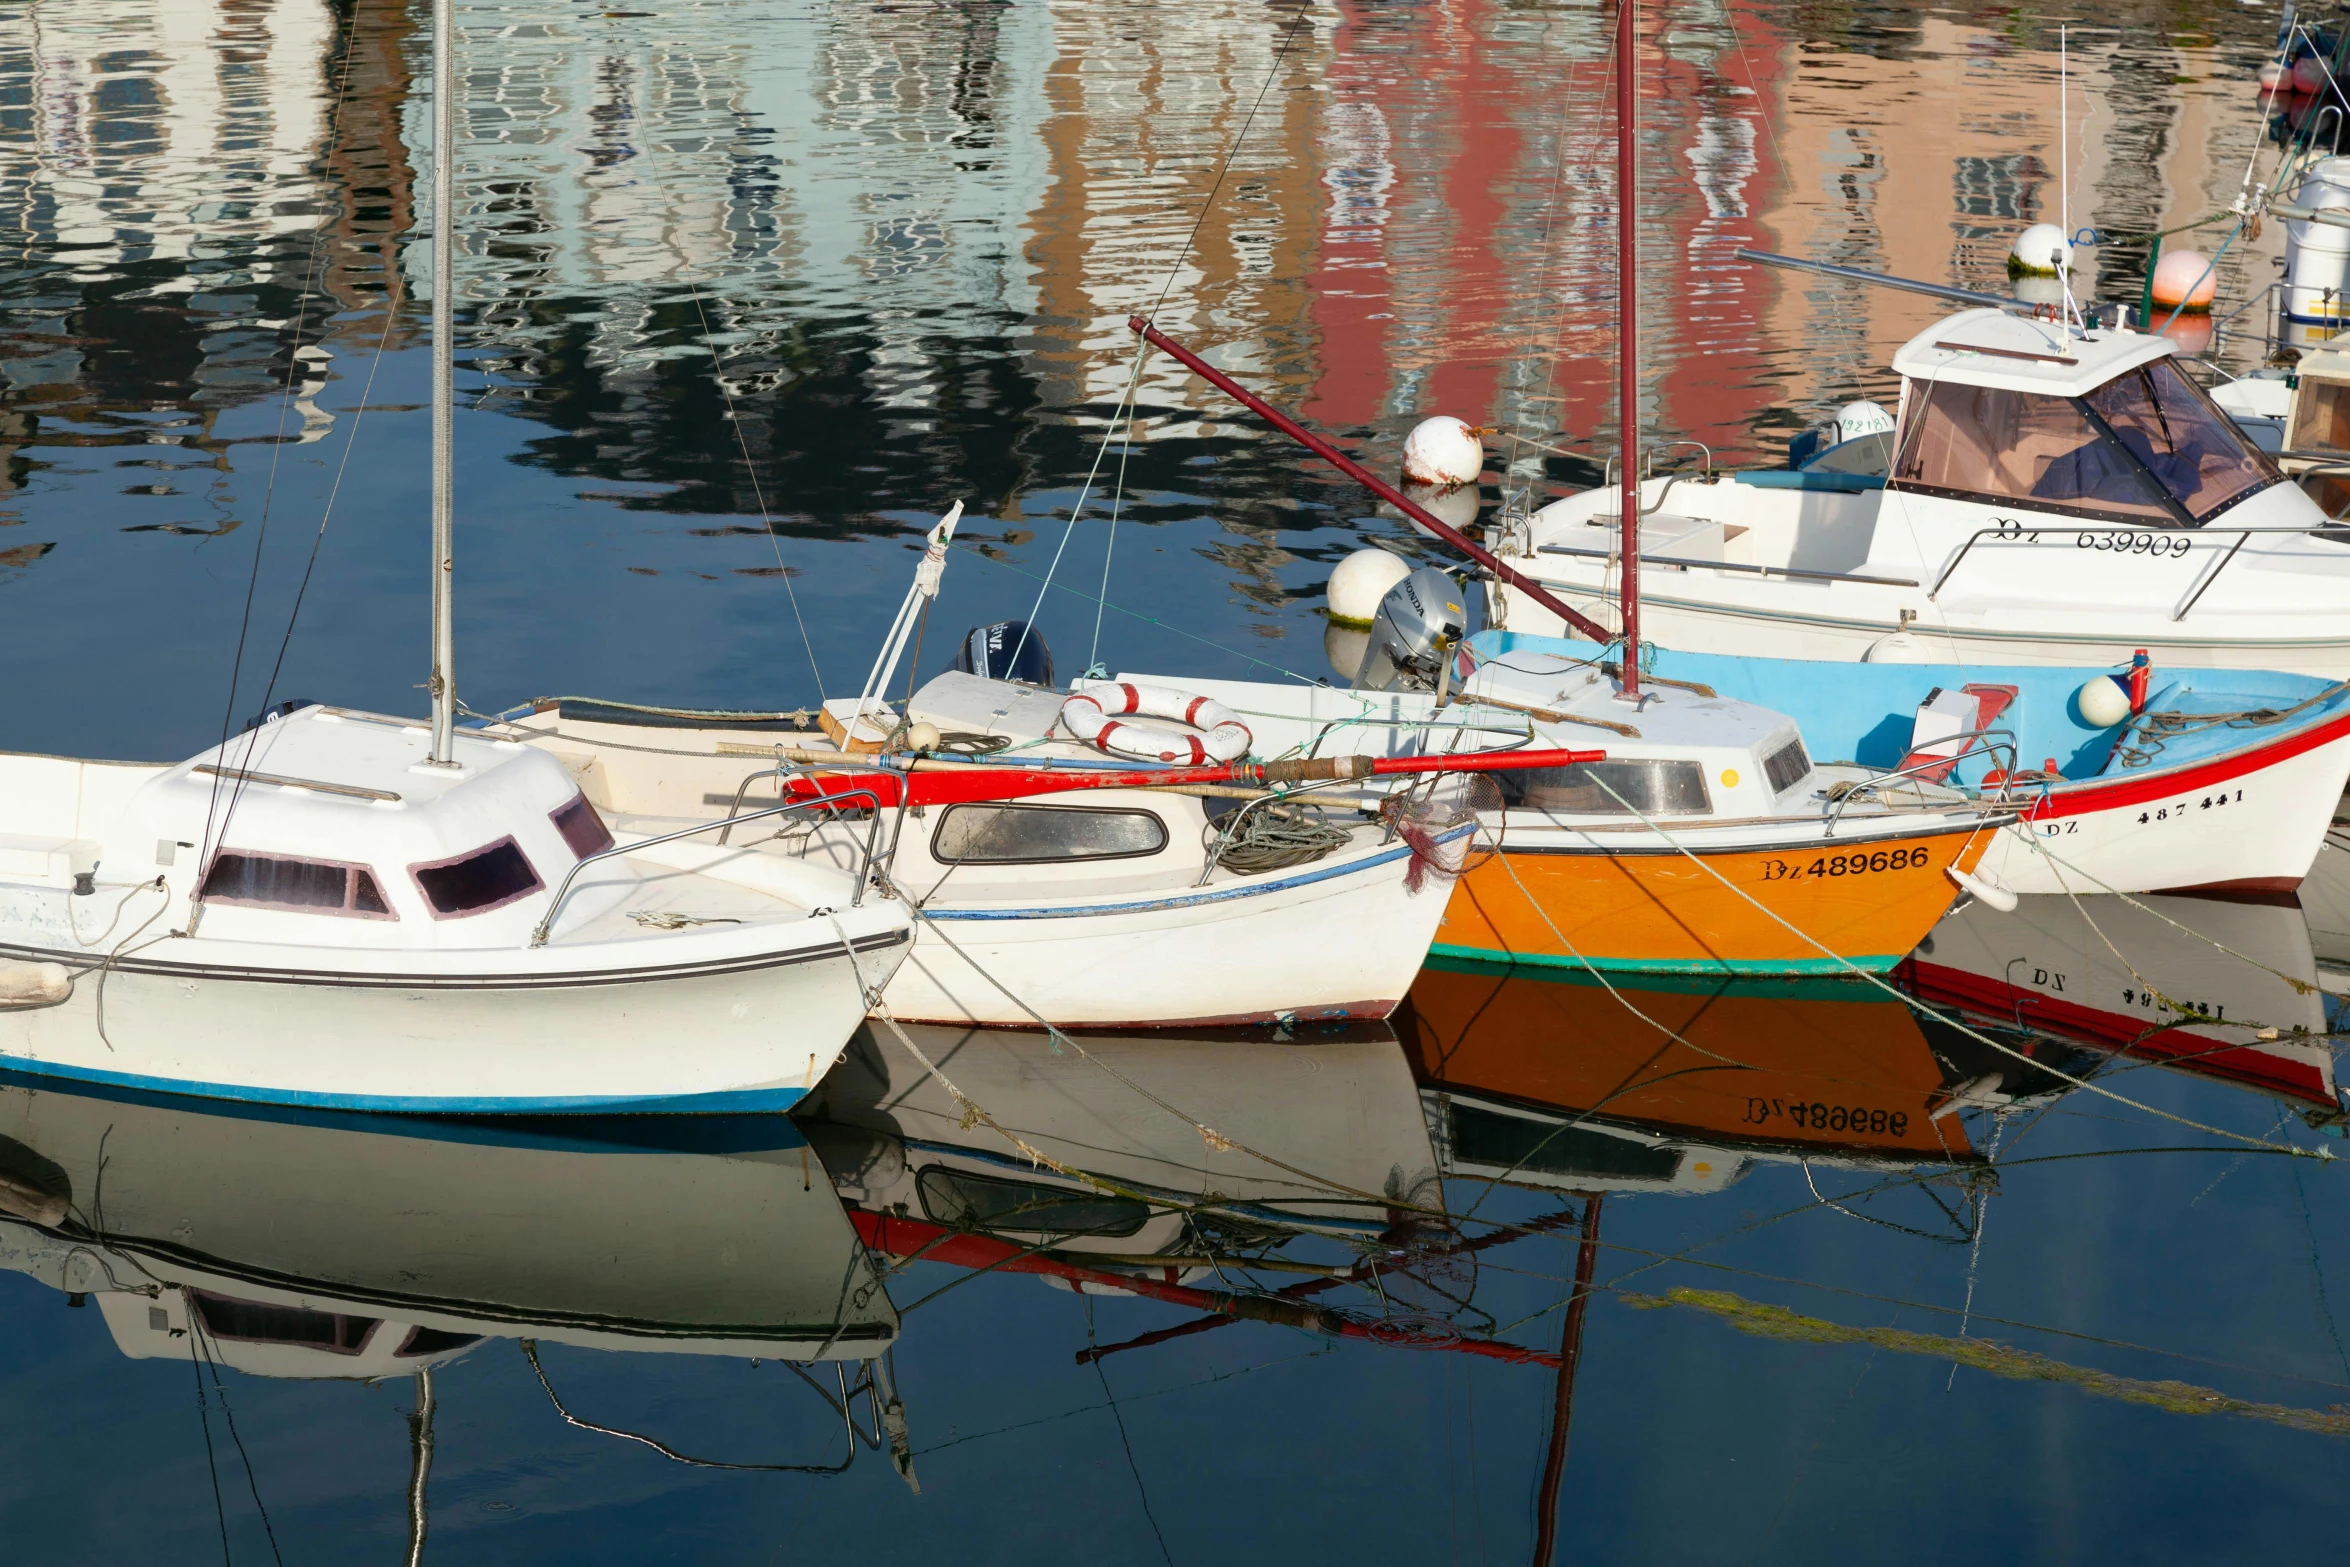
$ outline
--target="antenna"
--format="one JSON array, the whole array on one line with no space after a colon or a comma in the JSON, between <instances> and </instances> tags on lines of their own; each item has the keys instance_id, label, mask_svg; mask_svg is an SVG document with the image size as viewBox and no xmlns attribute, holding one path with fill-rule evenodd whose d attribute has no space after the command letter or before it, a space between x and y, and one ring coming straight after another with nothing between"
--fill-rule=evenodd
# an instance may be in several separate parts
<instances>
[{"instance_id":1,"label":"antenna","mask_svg":"<svg viewBox=\"0 0 2350 1567\"><path fill-rule=\"evenodd\" d=\"M2059 76L2060 130L2058 152L2061 246L2055 257L2069 325L2085 327L2071 286L2074 256L2073 231L2069 210L2069 170L2071 147L2069 132L2069 40L2067 27L2060 23Z\"/></svg>"}]
</instances>

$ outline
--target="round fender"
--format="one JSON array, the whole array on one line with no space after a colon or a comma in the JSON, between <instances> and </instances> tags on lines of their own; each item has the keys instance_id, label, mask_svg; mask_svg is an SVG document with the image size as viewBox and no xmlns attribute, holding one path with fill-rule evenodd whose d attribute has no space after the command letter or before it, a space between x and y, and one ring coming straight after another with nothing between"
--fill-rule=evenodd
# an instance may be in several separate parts
<instances>
[{"instance_id":1,"label":"round fender","mask_svg":"<svg viewBox=\"0 0 2350 1567\"><path fill-rule=\"evenodd\" d=\"M1106 753L1138 759L1193 765L1236 760L1247 753L1254 740L1250 730L1219 702L1170 688L1118 682L1098 685L1068 696L1059 711L1059 723L1070 735ZM1153 719L1172 722L1138 722Z\"/></svg>"}]
</instances>

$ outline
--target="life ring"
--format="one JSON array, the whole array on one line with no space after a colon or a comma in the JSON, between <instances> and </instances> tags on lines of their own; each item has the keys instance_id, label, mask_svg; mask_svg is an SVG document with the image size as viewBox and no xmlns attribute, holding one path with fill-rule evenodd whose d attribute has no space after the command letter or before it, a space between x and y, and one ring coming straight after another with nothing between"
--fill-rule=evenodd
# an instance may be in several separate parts
<instances>
[{"instance_id":1,"label":"life ring","mask_svg":"<svg viewBox=\"0 0 2350 1567\"><path fill-rule=\"evenodd\" d=\"M1236 760L1247 753L1253 743L1252 732L1218 701L1169 688L1120 682L1095 685L1066 698L1059 711L1059 723L1074 737L1103 751L1133 758L1195 765ZM1132 718L1168 719L1190 727L1189 731L1169 725L1131 722Z\"/></svg>"}]
</instances>

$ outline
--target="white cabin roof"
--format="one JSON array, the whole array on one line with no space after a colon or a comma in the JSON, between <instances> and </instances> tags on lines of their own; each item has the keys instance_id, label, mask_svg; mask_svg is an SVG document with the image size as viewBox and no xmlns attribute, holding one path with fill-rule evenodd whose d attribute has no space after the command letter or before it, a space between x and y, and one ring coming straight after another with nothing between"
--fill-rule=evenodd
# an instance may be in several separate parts
<instances>
[{"instance_id":1,"label":"white cabin roof","mask_svg":"<svg viewBox=\"0 0 2350 1567\"><path fill-rule=\"evenodd\" d=\"M2173 353L2173 343L2163 337L2112 329L2080 333L2061 323L2038 320L1987 307L1946 317L1902 346L1893 357L1893 368L1904 377L1928 382L1951 382L2059 397L2079 397L2128 370Z\"/></svg>"}]
</instances>

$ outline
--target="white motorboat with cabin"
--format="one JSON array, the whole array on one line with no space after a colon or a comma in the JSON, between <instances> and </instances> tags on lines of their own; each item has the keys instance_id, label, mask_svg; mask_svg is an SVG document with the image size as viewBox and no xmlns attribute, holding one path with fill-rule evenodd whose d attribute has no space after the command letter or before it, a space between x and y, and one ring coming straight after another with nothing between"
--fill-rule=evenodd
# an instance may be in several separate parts
<instances>
[{"instance_id":1,"label":"white motorboat with cabin","mask_svg":"<svg viewBox=\"0 0 2350 1567\"><path fill-rule=\"evenodd\" d=\"M2159 665L2214 665L2350 677L2350 539L2225 415L2177 361L2170 340L2105 326L2085 328L1984 307L1949 316L1901 347L1892 364L1904 381L1897 433L1832 447L1803 468L1649 476L1639 487L1643 620L1652 640L1687 651L1833 660L2113 665L2144 648ZM1612 486L1568 496L1505 526L1494 553L1591 615L1607 616L1621 562L1620 505ZM1492 621L1513 631L1557 635L1565 622L1518 587L1502 581L1489 594Z\"/></svg>"},{"instance_id":2,"label":"white motorboat with cabin","mask_svg":"<svg viewBox=\"0 0 2350 1567\"><path fill-rule=\"evenodd\" d=\"M858 871L755 863L711 846L701 825L619 847L563 767L513 740L458 731L454 658L452 405L453 34L447 0L434 14L433 377L432 653L430 723L314 704L280 713L178 765L144 765L0 752L0 1068L107 1084L285 1104L446 1114L782 1108L816 1083L908 947L910 915L866 893Z\"/></svg>"}]
</instances>

